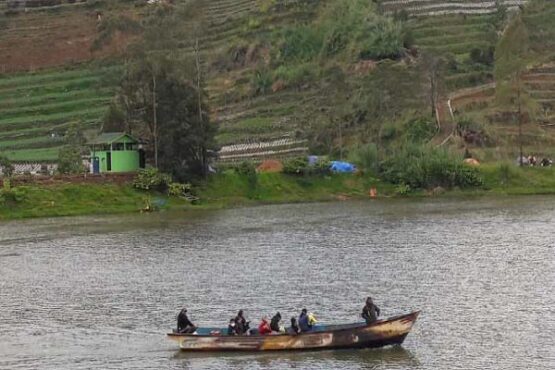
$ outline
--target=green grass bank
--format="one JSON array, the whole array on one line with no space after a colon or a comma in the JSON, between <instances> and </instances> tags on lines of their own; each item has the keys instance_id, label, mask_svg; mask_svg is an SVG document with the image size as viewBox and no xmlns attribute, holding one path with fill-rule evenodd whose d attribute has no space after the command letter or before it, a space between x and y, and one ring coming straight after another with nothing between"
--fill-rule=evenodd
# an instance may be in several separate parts
<instances>
[{"instance_id":1,"label":"green grass bank","mask_svg":"<svg viewBox=\"0 0 555 370\"><path fill-rule=\"evenodd\" d=\"M265 173L257 174L256 181L252 178L229 171L213 176L195 189L201 200L198 204L190 205L186 200L179 198L170 198L164 195L136 190L129 185L99 184L68 184L44 186L34 185L13 187L10 196L5 196L0 207L0 220L47 217L140 212L148 202L162 209L214 209L263 204L327 201L355 199L369 199L369 189L375 186L379 198L389 198L441 196L456 197L479 196L537 195L555 194L555 168L520 168L510 164L482 165L479 170L483 186L468 189L414 190L407 193L402 187L384 182L374 177L365 175L294 176L277 173Z\"/></svg>"}]
</instances>

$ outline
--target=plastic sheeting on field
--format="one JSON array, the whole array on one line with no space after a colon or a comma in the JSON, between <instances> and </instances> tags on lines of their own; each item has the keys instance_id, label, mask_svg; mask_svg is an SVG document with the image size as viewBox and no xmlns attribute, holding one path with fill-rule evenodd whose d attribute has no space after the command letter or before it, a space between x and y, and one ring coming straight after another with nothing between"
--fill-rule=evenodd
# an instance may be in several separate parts
<instances>
[{"instance_id":1,"label":"plastic sheeting on field","mask_svg":"<svg viewBox=\"0 0 555 370\"><path fill-rule=\"evenodd\" d=\"M352 173L356 172L356 166L353 164L347 162L337 161L332 161L330 167L331 171L341 173Z\"/></svg>"}]
</instances>

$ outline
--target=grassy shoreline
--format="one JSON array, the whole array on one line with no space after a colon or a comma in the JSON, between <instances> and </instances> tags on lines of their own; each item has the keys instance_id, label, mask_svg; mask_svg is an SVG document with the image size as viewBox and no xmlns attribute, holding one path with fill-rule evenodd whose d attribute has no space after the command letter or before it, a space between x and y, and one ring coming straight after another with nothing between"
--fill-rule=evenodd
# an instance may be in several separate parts
<instances>
[{"instance_id":1,"label":"grassy shoreline","mask_svg":"<svg viewBox=\"0 0 555 370\"><path fill-rule=\"evenodd\" d=\"M555 168L519 168L514 166L488 165L480 167L480 173L484 186L468 189L452 189L414 190L407 193L400 191L398 186L384 182L377 178L365 175L294 176L272 173L257 174L256 181L230 171L215 175L196 189L201 199L200 204L192 205L180 198L170 198L162 194L148 193L134 189L129 185L103 184L65 184L45 186L31 185L15 187L20 199L5 199L0 209L0 221L29 218L126 213L140 212L149 202L161 209L191 210L198 209L217 209L264 204L273 204L330 201L353 199L370 199L369 193L370 187L376 187L378 198L397 198L440 197L461 198L479 196L548 195L555 195Z\"/></svg>"}]
</instances>

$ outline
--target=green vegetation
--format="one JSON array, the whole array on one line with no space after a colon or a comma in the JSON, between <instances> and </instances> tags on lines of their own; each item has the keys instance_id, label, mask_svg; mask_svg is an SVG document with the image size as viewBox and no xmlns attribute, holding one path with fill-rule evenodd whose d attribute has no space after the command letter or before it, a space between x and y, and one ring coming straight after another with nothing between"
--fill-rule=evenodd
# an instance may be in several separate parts
<instances>
[{"instance_id":1,"label":"green vegetation","mask_svg":"<svg viewBox=\"0 0 555 370\"><path fill-rule=\"evenodd\" d=\"M64 144L60 138L72 122L82 121L86 129L98 130L114 87L109 78L120 69L113 67L90 67L64 70L54 70L0 77L0 147L13 161L38 160L56 161L58 151Z\"/></svg>"},{"instance_id":2,"label":"green vegetation","mask_svg":"<svg viewBox=\"0 0 555 370\"><path fill-rule=\"evenodd\" d=\"M9 219L39 217L68 216L90 214L133 212L137 211L144 206L146 196L128 186L86 184L82 185L65 184L56 186L23 186L13 187L9 194L3 193L1 200L3 204L0 208L0 219Z\"/></svg>"}]
</instances>

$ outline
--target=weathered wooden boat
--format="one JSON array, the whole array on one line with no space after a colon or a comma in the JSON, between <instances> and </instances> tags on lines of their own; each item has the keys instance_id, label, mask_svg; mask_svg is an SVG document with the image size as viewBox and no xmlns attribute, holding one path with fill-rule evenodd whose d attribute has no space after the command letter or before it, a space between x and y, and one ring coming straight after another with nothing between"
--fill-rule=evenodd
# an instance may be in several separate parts
<instances>
[{"instance_id":1,"label":"weathered wooden boat","mask_svg":"<svg viewBox=\"0 0 555 370\"><path fill-rule=\"evenodd\" d=\"M224 334L226 330L215 328L199 328L195 334L189 334L169 333L167 337L179 343L180 350L187 351L263 351L296 350L339 349L354 348L375 348L390 345L400 345L411 330L420 312L413 313L397 316L375 322L371 324L361 323L334 325L323 325L315 326L312 331L298 334L285 334L230 336Z\"/></svg>"}]
</instances>

